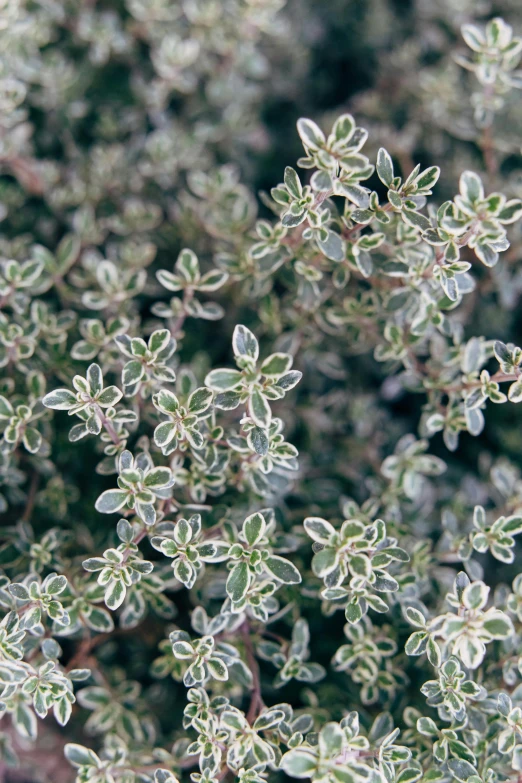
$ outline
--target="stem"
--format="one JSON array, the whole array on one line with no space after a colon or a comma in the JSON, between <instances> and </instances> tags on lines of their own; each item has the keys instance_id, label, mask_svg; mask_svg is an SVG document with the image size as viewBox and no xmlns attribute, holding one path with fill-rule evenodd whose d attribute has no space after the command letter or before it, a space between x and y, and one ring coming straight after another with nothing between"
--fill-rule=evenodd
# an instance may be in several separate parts
<instances>
[{"instance_id":1,"label":"stem","mask_svg":"<svg viewBox=\"0 0 522 783\"><path fill-rule=\"evenodd\" d=\"M183 310L174 323L170 329L172 337L177 338L188 315L186 311L186 305L191 301L194 296L194 292L192 288L186 288L184 291L182 303L183 305Z\"/></svg>"},{"instance_id":2,"label":"stem","mask_svg":"<svg viewBox=\"0 0 522 783\"><path fill-rule=\"evenodd\" d=\"M247 619L241 627L241 631L246 653L247 663L252 673L253 681L252 692L250 706L246 717L249 724L253 724L263 704L261 693L261 688L259 668L255 656L250 633L250 627Z\"/></svg>"},{"instance_id":3,"label":"stem","mask_svg":"<svg viewBox=\"0 0 522 783\"><path fill-rule=\"evenodd\" d=\"M121 445L120 444L120 438L113 425L111 421L105 415L102 410L100 406L96 406L96 412L99 418L102 425L111 438L112 442L117 446Z\"/></svg>"},{"instance_id":4,"label":"stem","mask_svg":"<svg viewBox=\"0 0 522 783\"><path fill-rule=\"evenodd\" d=\"M94 636L86 635L83 639L77 651L66 666L65 671L68 672L75 668L79 668L87 659L93 649L110 637L109 633Z\"/></svg>"},{"instance_id":5,"label":"stem","mask_svg":"<svg viewBox=\"0 0 522 783\"><path fill-rule=\"evenodd\" d=\"M447 393L458 392L473 388L477 388L481 386L481 380L461 384L457 386L435 387L435 390ZM504 373L500 371L491 376L490 381L498 383L505 382L513 382L518 380L519 376L514 373Z\"/></svg>"},{"instance_id":6,"label":"stem","mask_svg":"<svg viewBox=\"0 0 522 783\"><path fill-rule=\"evenodd\" d=\"M498 164L491 125L484 128L480 145L483 153L485 168L490 178L492 179L498 174Z\"/></svg>"}]
</instances>

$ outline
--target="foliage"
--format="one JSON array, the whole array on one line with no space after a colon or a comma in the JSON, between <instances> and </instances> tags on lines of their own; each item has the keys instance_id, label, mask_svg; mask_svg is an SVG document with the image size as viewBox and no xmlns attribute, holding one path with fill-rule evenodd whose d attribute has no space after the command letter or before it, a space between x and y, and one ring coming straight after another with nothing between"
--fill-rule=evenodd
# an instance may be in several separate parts
<instances>
[{"instance_id":1,"label":"foliage","mask_svg":"<svg viewBox=\"0 0 522 783\"><path fill-rule=\"evenodd\" d=\"M510 5L415 1L406 23L393 0L321 3L274 0L137 0L91 3L0 1L0 512L0 778L13 766L43 783L214 783L235 779L244 783L306 779L319 783L508 783L522 775L522 623L520 421L522 354L520 329L522 190L520 173L522 18ZM335 75L338 30L350 38L363 86L326 101L316 72L323 63L330 83L347 81ZM289 95L305 117L284 118Z\"/></svg>"}]
</instances>

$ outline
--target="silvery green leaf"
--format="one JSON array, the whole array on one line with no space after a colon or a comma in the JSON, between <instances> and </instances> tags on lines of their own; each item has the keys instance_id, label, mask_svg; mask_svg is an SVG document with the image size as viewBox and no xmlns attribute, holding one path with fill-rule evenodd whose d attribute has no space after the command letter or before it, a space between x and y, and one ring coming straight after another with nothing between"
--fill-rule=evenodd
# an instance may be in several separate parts
<instances>
[{"instance_id":1,"label":"silvery green leaf","mask_svg":"<svg viewBox=\"0 0 522 783\"><path fill-rule=\"evenodd\" d=\"M254 334L246 327L242 325L237 325L234 330L233 337L233 349L235 356L246 356L251 358L255 361L257 361L259 354L259 347L258 342Z\"/></svg>"},{"instance_id":2,"label":"silvery green leaf","mask_svg":"<svg viewBox=\"0 0 522 783\"><path fill-rule=\"evenodd\" d=\"M90 391L92 396L96 396L102 391L103 387L103 377L101 369L99 365L94 363L88 367L86 378L89 385Z\"/></svg>"},{"instance_id":3,"label":"silvery green leaf","mask_svg":"<svg viewBox=\"0 0 522 783\"><path fill-rule=\"evenodd\" d=\"M484 199L484 190L481 179L476 173L470 171L466 171L461 174L459 184L459 188L462 195L469 203L473 204Z\"/></svg>"},{"instance_id":4,"label":"silvery green leaf","mask_svg":"<svg viewBox=\"0 0 522 783\"><path fill-rule=\"evenodd\" d=\"M259 427L255 426L248 432L247 439L248 446L254 451L261 456L265 456L268 452L269 448L269 440L265 430Z\"/></svg>"},{"instance_id":5,"label":"silvery green leaf","mask_svg":"<svg viewBox=\"0 0 522 783\"><path fill-rule=\"evenodd\" d=\"M128 494L127 490L114 489L110 490L107 490L100 495L95 504L95 509L101 513L113 513L119 510L125 506L128 498Z\"/></svg>"},{"instance_id":6,"label":"silvery green leaf","mask_svg":"<svg viewBox=\"0 0 522 783\"><path fill-rule=\"evenodd\" d=\"M138 359L127 362L125 365L122 372L122 382L124 386L131 386L139 382L143 378L144 372L144 368L141 362Z\"/></svg>"},{"instance_id":7,"label":"silvery green leaf","mask_svg":"<svg viewBox=\"0 0 522 783\"><path fill-rule=\"evenodd\" d=\"M248 408L249 414L254 422L261 428L266 429L270 425L271 417L271 410L265 396L255 388L250 397L248 403Z\"/></svg>"},{"instance_id":8,"label":"silvery green leaf","mask_svg":"<svg viewBox=\"0 0 522 783\"><path fill-rule=\"evenodd\" d=\"M107 407L116 405L122 397L123 393L115 386L109 386L104 389L98 397L96 401L102 407Z\"/></svg>"},{"instance_id":9,"label":"silvery green leaf","mask_svg":"<svg viewBox=\"0 0 522 783\"><path fill-rule=\"evenodd\" d=\"M76 396L74 393L66 389L58 389L45 395L43 399L43 403L46 407L58 410L68 410L77 404Z\"/></svg>"},{"instance_id":10,"label":"silvery green leaf","mask_svg":"<svg viewBox=\"0 0 522 783\"><path fill-rule=\"evenodd\" d=\"M432 166L420 173L414 181L417 189L416 192L417 194L421 193L428 194L431 192L431 188L436 184L440 176L440 168L437 166Z\"/></svg>"},{"instance_id":11,"label":"silvery green leaf","mask_svg":"<svg viewBox=\"0 0 522 783\"><path fill-rule=\"evenodd\" d=\"M211 677L216 680L221 681L227 681L229 676L227 667L222 660L216 657L212 657L206 662Z\"/></svg>"},{"instance_id":12,"label":"silvery green leaf","mask_svg":"<svg viewBox=\"0 0 522 783\"><path fill-rule=\"evenodd\" d=\"M281 767L286 774L293 778L301 779L304 778L310 779L317 767L319 762L312 749L293 749L284 754L281 761Z\"/></svg>"},{"instance_id":13,"label":"silvery green leaf","mask_svg":"<svg viewBox=\"0 0 522 783\"><path fill-rule=\"evenodd\" d=\"M275 555L271 555L263 561L266 569L277 580L286 584L299 584L302 580L301 576L295 565L287 559Z\"/></svg>"},{"instance_id":14,"label":"silvery green leaf","mask_svg":"<svg viewBox=\"0 0 522 783\"><path fill-rule=\"evenodd\" d=\"M327 239L324 240L318 239L317 244L326 257L334 261L341 262L345 257L345 251L343 241L339 235L333 231L329 230Z\"/></svg>"},{"instance_id":15,"label":"silvery green leaf","mask_svg":"<svg viewBox=\"0 0 522 783\"><path fill-rule=\"evenodd\" d=\"M193 283L199 279L199 262L195 253L190 249L184 248L179 254L175 265L177 270L186 281Z\"/></svg>"},{"instance_id":16,"label":"silvery green leaf","mask_svg":"<svg viewBox=\"0 0 522 783\"><path fill-rule=\"evenodd\" d=\"M250 547L254 547L262 538L265 532L266 526L265 520L262 514L258 513L255 513L246 518L243 524L242 531L247 542Z\"/></svg>"},{"instance_id":17,"label":"silvery green leaf","mask_svg":"<svg viewBox=\"0 0 522 783\"><path fill-rule=\"evenodd\" d=\"M80 745L72 743L65 744L65 755L68 761L75 767L87 767L91 766L95 768L101 763L97 755L90 749Z\"/></svg>"},{"instance_id":18,"label":"silvery green leaf","mask_svg":"<svg viewBox=\"0 0 522 783\"><path fill-rule=\"evenodd\" d=\"M30 427L26 427L24 432L23 439L23 443L26 450L33 454L35 454L40 450L43 440L42 436L36 428Z\"/></svg>"},{"instance_id":19,"label":"silvery green leaf","mask_svg":"<svg viewBox=\"0 0 522 783\"><path fill-rule=\"evenodd\" d=\"M105 593L104 599L108 608L114 611L115 609L119 608L125 599L126 593L126 587L122 580L118 579L115 579L110 581Z\"/></svg>"},{"instance_id":20,"label":"silvery green leaf","mask_svg":"<svg viewBox=\"0 0 522 783\"><path fill-rule=\"evenodd\" d=\"M316 151L320 149L325 142L325 136L315 122L310 119L302 118L297 121L297 130L305 148L311 151Z\"/></svg>"},{"instance_id":21,"label":"silvery green leaf","mask_svg":"<svg viewBox=\"0 0 522 783\"><path fill-rule=\"evenodd\" d=\"M293 198L298 199L302 198L302 187L298 176L295 170L290 167L286 167L284 174L284 182L288 190Z\"/></svg>"},{"instance_id":22,"label":"silvery green leaf","mask_svg":"<svg viewBox=\"0 0 522 783\"><path fill-rule=\"evenodd\" d=\"M240 371L232 369L216 369L207 374L205 378L205 385L216 391L228 391L239 387L242 383L243 377Z\"/></svg>"},{"instance_id":23,"label":"silvery green leaf","mask_svg":"<svg viewBox=\"0 0 522 783\"><path fill-rule=\"evenodd\" d=\"M384 148L380 148L378 152L376 168L379 178L385 185L390 186L394 177L394 172L393 163L390 155Z\"/></svg>"},{"instance_id":24,"label":"silvery green leaf","mask_svg":"<svg viewBox=\"0 0 522 783\"><path fill-rule=\"evenodd\" d=\"M289 371L293 362L293 358L290 354L280 353L275 353L266 358L261 365L261 371L265 376L276 377L283 375Z\"/></svg>"},{"instance_id":25,"label":"silvery green leaf","mask_svg":"<svg viewBox=\"0 0 522 783\"><path fill-rule=\"evenodd\" d=\"M236 603L243 599L248 589L250 582L249 570L246 562L240 562L233 567L227 579L226 588L227 593L231 600Z\"/></svg>"}]
</instances>

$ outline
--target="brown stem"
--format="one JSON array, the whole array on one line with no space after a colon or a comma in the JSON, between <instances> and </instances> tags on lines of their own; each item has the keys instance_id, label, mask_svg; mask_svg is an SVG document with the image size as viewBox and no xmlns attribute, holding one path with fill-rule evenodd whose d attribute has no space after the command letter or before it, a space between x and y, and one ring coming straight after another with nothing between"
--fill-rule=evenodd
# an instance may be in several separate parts
<instances>
[{"instance_id":1,"label":"brown stem","mask_svg":"<svg viewBox=\"0 0 522 783\"><path fill-rule=\"evenodd\" d=\"M183 310L174 323L170 329L172 337L178 338L184 323L188 315L186 309L186 305L193 299L194 295L194 290L191 288L187 288L184 290L183 301L182 299Z\"/></svg>"},{"instance_id":2,"label":"brown stem","mask_svg":"<svg viewBox=\"0 0 522 783\"><path fill-rule=\"evenodd\" d=\"M491 125L484 128L480 144L484 158L485 169L492 180L498 174L498 164Z\"/></svg>"},{"instance_id":3,"label":"brown stem","mask_svg":"<svg viewBox=\"0 0 522 783\"><path fill-rule=\"evenodd\" d=\"M252 692L250 706L246 717L249 724L253 724L263 705L261 693L261 688L259 668L255 656L250 633L250 627L247 619L241 627L242 638L244 643L248 667L251 671L253 678Z\"/></svg>"},{"instance_id":4,"label":"brown stem","mask_svg":"<svg viewBox=\"0 0 522 783\"><path fill-rule=\"evenodd\" d=\"M436 387L434 390L447 393L458 392L473 388L477 388L481 386L481 380L461 384L456 386ZM490 381L498 383L505 382L513 382L518 380L519 376L514 373L504 373L500 371L491 376Z\"/></svg>"},{"instance_id":5,"label":"brown stem","mask_svg":"<svg viewBox=\"0 0 522 783\"><path fill-rule=\"evenodd\" d=\"M100 634L95 636L86 635L83 639L78 648L78 649L66 666L65 671L68 672L76 668L80 668L85 665L86 661L93 649L106 640L111 634Z\"/></svg>"},{"instance_id":6,"label":"brown stem","mask_svg":"<svg viewBox=\"0 0 522 783\"><path fill-rule=\"evenodd\" d=\"M112 442L117 446L121 445L120 444L120 438L114 427L114 426L108 417L106 417L102 410L100 406L96 406L96 412L99 418L102 425L111 438Z\"/></svg>"}]
</instances>

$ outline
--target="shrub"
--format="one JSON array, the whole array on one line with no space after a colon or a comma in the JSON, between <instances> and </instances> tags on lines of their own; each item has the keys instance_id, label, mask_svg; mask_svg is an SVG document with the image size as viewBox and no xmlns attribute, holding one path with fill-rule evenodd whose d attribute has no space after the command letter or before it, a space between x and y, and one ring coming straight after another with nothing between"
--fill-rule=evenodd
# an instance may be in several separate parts
<instances>
[{"instance_id":1,"label":"shrub","mask_svg":"<svg viewBox=\"0 0 522 783\"><path fill-rule=\"evenodd\" d=\"M417 11L392 55L369 16L344 22L360 50L371 49L382 77L352 99L357 113L320 114L320 89L313 95L316 50L307 24L327 41L351 3L294 5L275 0L131 0L97 6L0 0L1 277L0 282L0 505L5 522L0 532L0 779L17 765L40 780L104 783L311 780L315 783L515 782L522 773L522 573L517 573L522 516L518 403L522 401L522 348L518 347L522 200L520 138L507 124L518 120L522 41L501 17L463 25L460 43L443 2ZM269 118L287 89L316 119L299 118L296 132L283 133L284 117ZM281 183L255 197L272 154L281 166ZM391 21L391 37L401 25L392 4L374 3ZM293 150L300 143L298 164L284 166L284 146ZM433 30L439 29L437 57L427 51ZM335 56L324 50L322 64L331 71Z\"/></svg>"}]
</instances>

